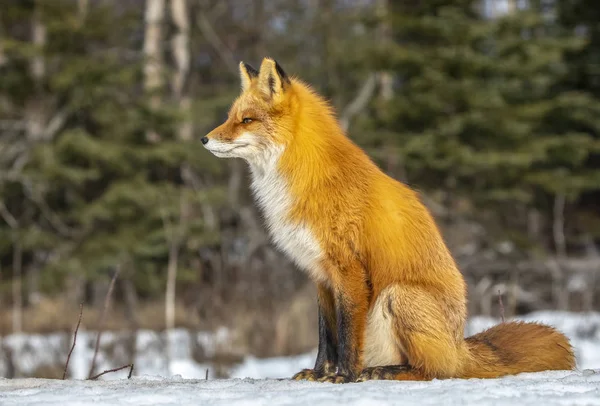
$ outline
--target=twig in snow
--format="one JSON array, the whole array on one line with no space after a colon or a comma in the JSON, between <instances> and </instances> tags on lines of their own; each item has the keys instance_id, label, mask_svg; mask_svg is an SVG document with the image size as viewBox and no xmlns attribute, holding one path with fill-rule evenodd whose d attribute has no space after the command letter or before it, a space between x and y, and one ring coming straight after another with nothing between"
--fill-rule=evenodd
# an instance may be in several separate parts
<instances>
[{"instance_id":1,"label":"twig in snow","mask_svg":"<svg viewBox=\"0 0 600 406\"><path fill-rule=\"evenodd\" d=\"M71 356L76 344L76 342L78 331L82 318L83 307L83 303L80 303L80 310L79 315L78 322L74 331L74 334L73 343L68 355L65 365L63 374L62 379L65 380Z\"/></svg>"},{"instance_id":2,"label":"twig in snow","mask_svg":"<svg viewBox=\"0 0 600 406\"><path fill-rule=\"evenodd\" d=\"M207 367L205 375L205 380L208 380L209 369Z\"/></svg>"},{"instance_id":3,"label":"twig in snow","mask_svg":"<svg viewBox=\"0 0 600 406\"><path fill-rule=\"evenodd\" d=\"M498 297L500 309L501 315L501 319L504 324L505 321L505 309L503 304L502 295L500 290L498 290Z\"/></svg>"},{"instance_id":4,"label":"twig in snow","mask_svg":"<svg viewBox=\"0 0 600 406\"><path fill-rule=\"evenodd\" d=\"M103 310L101 314L100 319L98 326L99 330L97 336L94 353L91 366L88 375L88 379L91 379L94 370L98 352L99 348L100 339L103 332L104 319L110 302L110 298L112 294L114 288L115 282L122 268L118 265L116 271L110 283L105 299Z\"/></svg>"},{"instance_id":5,"label":"twig in snow","mask_svg":"<svg viewBox=\"0 0 600 406\"><path fill-rule=\"evenodd\" d=\"M117 372L126 368L130 368L128 376L128 379L130 379L132 375L134 366L133 362L132 364L125 365L121 367L103 371L103 372L96 375L87 379L91 380L95 380L104 375L108 373L115 372Z\"/></svg>"}]
</instances>

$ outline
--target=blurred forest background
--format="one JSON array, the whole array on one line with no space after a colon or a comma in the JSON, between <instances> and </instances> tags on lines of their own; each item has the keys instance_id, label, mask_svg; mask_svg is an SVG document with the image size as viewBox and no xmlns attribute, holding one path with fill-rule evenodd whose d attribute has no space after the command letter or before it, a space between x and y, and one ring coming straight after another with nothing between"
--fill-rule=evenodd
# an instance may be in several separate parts
<instances>
[{"instance_id":1,"label":"blurred forest background","mask_svg":"<svg viewBox=\"0 0 600 406\"><path fill-rule=\"evenodd\" d=\"M600 2L593 0L0 0L0 333L72 331L82 301L84 305L84 323L90 330L101 313L112 276L118 273L105 328L116 330L186 328L204 331L227 325L243 341L246 352L266 356L304 351L317 345L316 300L311 282L270 244L248 189L248 175L244 162L214 159L198 140L222 121L240 86L236 65L241 59L258 67L263 56L275 57L288 73L299 76L332 101L343 127L387 173L419 190L437 220L469 284L469 314L499 315L497 296L501 292L507 316L543 309L586 311L600 307Z\"/></svg>"}]
</instances>

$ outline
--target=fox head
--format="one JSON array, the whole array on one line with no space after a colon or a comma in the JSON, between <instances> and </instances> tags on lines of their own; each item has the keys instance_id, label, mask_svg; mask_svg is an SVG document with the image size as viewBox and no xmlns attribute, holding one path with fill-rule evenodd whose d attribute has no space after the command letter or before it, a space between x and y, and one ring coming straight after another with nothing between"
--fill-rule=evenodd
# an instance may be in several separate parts
<instances>
[{"instance_id":1,"label":"fox head","mask_svg":"<svg viewBox=\"0 0 600 406\"><path fill-rule=\"evenodd\" d=\"M290 141L294 127L293 108L294 100L292 88L292 81L286 74L276 61L270 58L264 58L259 71L242 61L239 66L242 92L232 105L229 111L227 120L201 139L206 149L218 157L225 158L242 158L252 164L267 159L275 153L282 150Z\"/></svg>"}]
</instances>

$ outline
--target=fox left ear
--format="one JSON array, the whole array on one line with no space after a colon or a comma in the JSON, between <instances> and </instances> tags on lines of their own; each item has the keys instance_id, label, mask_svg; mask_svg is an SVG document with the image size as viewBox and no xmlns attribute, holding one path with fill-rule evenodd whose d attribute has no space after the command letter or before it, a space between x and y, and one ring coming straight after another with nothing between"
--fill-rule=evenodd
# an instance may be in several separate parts
<instances>
[{"instance_id":1,"label":"fox left ear","mask_svg":"<svg viewBox=\"0 0 600 406\"><path fill-rule=\"evenodd\" d=\"M242 61L239 65L240 76L241 82L241 86L243 91L247 89L255 78L258 77L258 71L248 64Z\"/></svg>"},{"instance_id":2,"label":"fox left ear","mask_svg":"<svg viewBox=\"0 0 600 406\"><path fill-rule=\"evenodd\" d=\"M264 58L260 68L258 80L258 87L261 91L267 100L274 100L283 94L287 87L291 82L289 78L278 63L273 58Z\"/></svg>"}]
</instances>

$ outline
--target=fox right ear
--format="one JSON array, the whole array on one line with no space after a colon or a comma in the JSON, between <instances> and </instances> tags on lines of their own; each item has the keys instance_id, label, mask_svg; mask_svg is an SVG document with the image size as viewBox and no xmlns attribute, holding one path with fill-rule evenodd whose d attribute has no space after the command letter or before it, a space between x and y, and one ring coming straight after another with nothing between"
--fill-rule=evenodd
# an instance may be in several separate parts
<instances>
[{"instance_id":1,"label":"fox right ear","mask_svg":"<svg viewBox=\"0 0 600 406\"><path fill-rule=\"evenodd\" d=\"M257 78L259 74L257 70L250 65L242 61L239 65L240 74L242 91L246 90L251 84L253 79Z\"/></svg>"},{"instance_id":2,"label":"fox right ear","mask_svg":"<svg viewBox=\"0 0 600 406\"><path fill-rule=\"evenodd\" d=\"M263 59L260 69L257 85L258 88L266 99L272 102L277 102L291 82L290 79L277 62L273 59L268 57Z\"/></svg>"}]
</instances>

